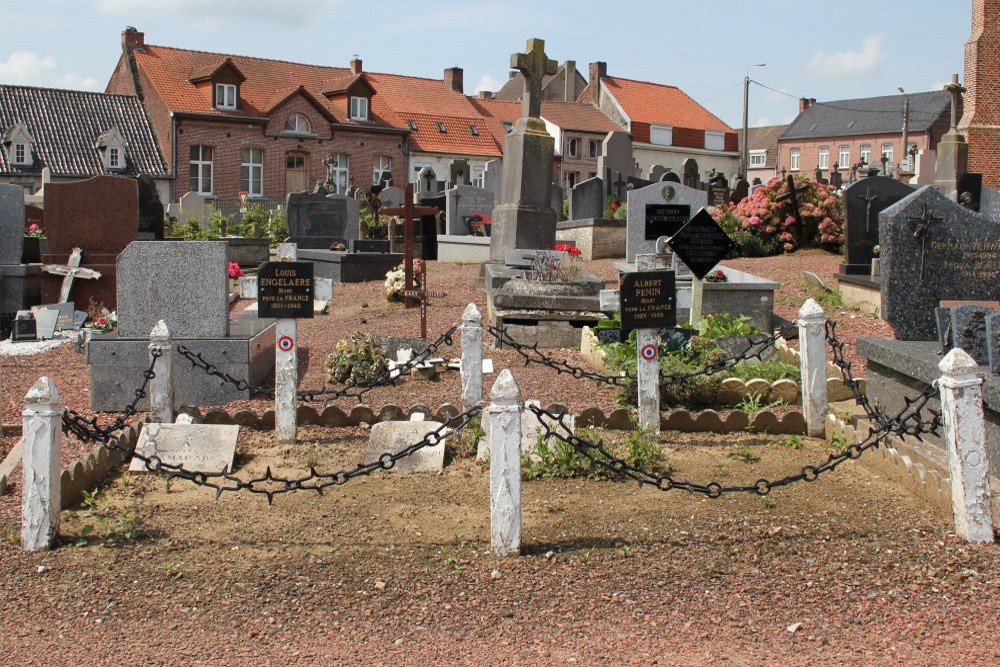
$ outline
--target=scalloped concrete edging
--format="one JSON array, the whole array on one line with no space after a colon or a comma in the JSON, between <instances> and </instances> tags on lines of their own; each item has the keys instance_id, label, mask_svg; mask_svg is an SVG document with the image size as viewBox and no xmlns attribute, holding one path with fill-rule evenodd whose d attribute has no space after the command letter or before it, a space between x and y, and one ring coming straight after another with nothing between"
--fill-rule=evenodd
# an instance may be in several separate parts
<instances>
[{"instance_id":1,"label":"scalloped concrete edging","mask_svg":"<svg viewBox=\"0 0 1000 667\"><path fill-rule=\"evenodd\" d=\"M82 499L82 492L94 486L106 476L111 469L124 463L129 457L124 451L101 446L62 471L60 479L61 495L61 509L66 509L75 505ZM135 426L127 426L116 439L117 443L130 451L134 450L137 440L138 432Z\"/></svg>"}]
</instances>

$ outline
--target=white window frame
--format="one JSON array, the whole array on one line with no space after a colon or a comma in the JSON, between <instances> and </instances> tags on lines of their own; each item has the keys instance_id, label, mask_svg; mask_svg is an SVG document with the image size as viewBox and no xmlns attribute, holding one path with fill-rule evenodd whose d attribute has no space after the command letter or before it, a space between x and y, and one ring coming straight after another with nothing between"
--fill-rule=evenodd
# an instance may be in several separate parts
<instances>
[{"instance_id":1,"label":"white window frame","mask_svg":"<svg viewBox=\"0 0 1000 667\"><path fill-rule=\"evenodd\" d=\"M818 168L824 170L829 169L829 146L820 146L818 150L817 162Z\"/></svg>"},{"instance_id":2,"label":"white window frame","mask_svg":"<svg viewBox=\"0 0 1000 667\"><path fill-rule=\"evenodd\" d=\"M861 144L860 149L860 161L865 164L871 164L871 144Z\"/></svg>"},{"instance_id":3,"label":"white window frame","mask_svg":"<svg viewBox=\"0 0 1000 667\"><path fill-rule=\"evenodd\" d=\"M335 188L335 194L346 194L350 181L350 176L349 172L350 164L350 156L347 154L337 154L334 157L337 165L331 167L330 174L332 177L332 182Z\"/></svg>"},{"instance_id":4,"label":"white window frame","mask_svg":"<svg viewBox=\"0 0 1000 667\"><path fill-rule=\"evenodd\" d=\"M887 158L886 167L886 175L893 173L894 167L894 144L890 143L884 143L881 145L880 160L881 165L881 157L884 156Z\"/></svg>"},{"instance_id":5,"label":"white window frame","mask_svg":"<svg viewBox=\"0 0 1000 667\"><path fill-rule=\"evenodd\" d=\"M471 172L471 185L478 187L483 187L483 182L485 167L483 166L471 166L470 170Z\"/></svg>"},{"instance_id":6,"label":"white window frame","mask_svg":"<svg viewBox=\"0 0 1000 667\"><path fill-rule=\"evenodd\" d=\"M219 83L215 83L215 107L219 109L224 109L233 110L237 109L237 88L236 84Z\"/></svg>"},{"instance_id":7,"label":"white window frame","mask_svg":"<svg viewBox=\"0 0 1000 667\"><path fill-rule=\"evenodd\" d=\"M714 150L723 151L725 148L725 133L720 131L713 131L707 130L705 133L704 146L706 150Z\"/></svg>"},{"instance_id":8,"label":"white window frame","mask_svg":"<svg viewBox=\"0 0 1000 667\"><path fill-rule=\"evenodd\" d=\"M796 148L792 148L790 151L789 162L789 171L800 171L800 149Z\"/></svg>"},{"instance_id":9,"label":"white window frame","mask_svg":"<svg viewBox=\"0 0 1000 667\"><path fill-rule=\"evenodd\" d=\"M766 158L767 150L749 150L749 168L763 168L766 163Z\"/></svg>"},{"instance_id":10,"label":"white window frame","mask_svg":"<svg viewBox=\"0 0 1000 667\"><path fill-rule=\"evenodd\" d=\"M195 144L189 148L192 153L197 150L197 156L191 155L189 165L189 185L193 184L197 186L189 189L204 195L212 195L214 191L214 147L200 144ZM206 178L208 186L205 190ZM206 151L209 156L206 160Z\"/></svg>"},{"instance_id":11,"label":"white window frame","mask_svg":"<svg viewBox=\"0 0 1000 667\"><path fill-rule=\"evenodd\" d=\"M30 149L27 143L18 142L13 144L11 152L11 163L17 165L24 165L29 164Z\"/></svg>"},{"instance_id":12,"label":"white window frame","mask_svg":"<svg viewBox=\"0 0 1000 667\"><path fill-rule=\"evenodd\" d=\"M660 125L652 124L650 127L650 143L657 145L670 146L672 145L672 126Z\"/></svg>"},{"instance_id":13,"label":"white window frame","mask_svg":"<svg viewBox=\"0 0 1000 667\"><path fill-rule=\"evenodd\" d=\"M372 184L378 184L381 180L381 176L384 172L388 172L391 178L392 170L392 159L390 156L382 155L375 156L373 163L373 167Z\"/></svg>"},{"instance_id":14,"label":"white window frame","mask_svg":"<svg viewBox=\"0 0 1000 667\"><path fill-rule=\"evenodd\" d=\"M369 118L369 100L365 97L352 96L350 99L350 117L352 120L367 121Z\"/></svg>"},{"instance_id":15,"label":"white window frame","mask_svg":"<svg viewBox=\"0 0 1000 667\"><path fill-rule=\"evenodd\" d=\"M263 196L263 149L250 147L244 147L241 152L242 157L240 182L241 184L241 191L246 191L250 197L259 197Z\"/></svg>"},{"instance_id":16,"label":"white window frame","mask_svg":"<svg viewBox=\"0 0 1000 667\"><path fill-rule=\"evenodd\" d=\"M843 145L839 147L839 153L838 164L840 168L848 168L852 165L850 163L851 157L850 158L851 151L849 145Z\"/></svg>"},{"instance_id":17,"label":"white window frame","mask_svg":"<svg viewBox=\"0 0 1000 667\"><path fill-rule=\"evenodd\" d=\"M109 146L107 149L107 169L120 169L124 168L123 152L120 146Z\"/></svg>"},{"instance_id":18,"label":"white window frame","mask_svg":"<svg viewBox=\"0 0 1000 667\"><path fill-rule=\"evenodd\" d=\"M284 132L295 134L312 134L311 124L306 116L300 113L291 113L286 119L283 128Z\"/></svg>"}]
</instances>

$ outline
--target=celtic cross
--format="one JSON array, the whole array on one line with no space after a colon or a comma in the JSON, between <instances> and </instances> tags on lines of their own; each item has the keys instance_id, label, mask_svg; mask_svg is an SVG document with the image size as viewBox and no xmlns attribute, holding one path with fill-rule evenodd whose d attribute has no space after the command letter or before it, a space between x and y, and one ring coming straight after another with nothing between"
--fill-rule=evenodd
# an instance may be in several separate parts
<instances>
[{"instance_id":1,"label":"celtic cross","mask_svg":"<svg viewBox=\"0 0 1000 667\"><path fill-rule=\"evenodd\" d=\"M511 68L520 71L524 77L524 92L522 102L522 116L527 117L540 118L540 111L543 77L547 75L552 75L556 73L557 63L546 56L544 52L544 40L534 38L527 40L526 53L517 53L511 55Z\"/></svg>"}]
</instances>

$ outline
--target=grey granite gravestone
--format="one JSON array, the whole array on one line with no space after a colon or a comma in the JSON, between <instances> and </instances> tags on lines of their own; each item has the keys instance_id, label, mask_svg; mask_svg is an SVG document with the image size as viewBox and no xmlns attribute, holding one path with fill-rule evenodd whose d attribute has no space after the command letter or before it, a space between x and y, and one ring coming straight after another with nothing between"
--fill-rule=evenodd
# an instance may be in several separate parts
<instances>
[{"instance_id":1,"label":"grey granite gravestone","mask_svg":"<svg viewBox=\"0 0 1000 667\"><path fill-rule=\"evenodd\" d=\"M842 268L843 273L853 275L870 275L874 246L879 244L879 215L883 210L914 192L913 188L893 178L881 176L870 176L857 181L844 190L844 195L846 211L845 240L845 262Z\"/></svg>"},{"instance_id":2,"label":"grey granite gravestone","mask_svg":"<svg viewBox=\"0 0 1000 667\"><path fill-rule=\"evenodd\" d=\"M689 219L701 208L707 206L707 193L681 184L665 183L661 182L627 192L627 223L626 262L635 262L635 255L641 253L654 253L656 237L648 238L646 220L647 206L668 205L674 207L674 212L679 215L685 211Z\"/></svg>"},{"instance_id":3,"label":"grey granite gravestone","mask_svg":"<svg viewBox=\"0 0 1000 667\"><path fill-rule=\"evenodd\" d=\"M935 310L941 300L1000 301L1000 222L962 207L948 199L932 186L925 186L880 213L881 294L884 318L892 325L899 340L936 340Z\"/></svg>"},{"instance_id":4,"label":"grey granite gravestone","mask_svg":"<svg viewBox=\"0 0 1000 667\"><path fill-rule=\"evenodd\" d=\"M223 241L193 241L162 243L151 241L134 241L120 254L117 261L118 289L118 335L123 338L146 338L159 320L163 319L174 338L196 338L225 337L229 331L229 304L227 290L227 243Z\"/></svg>"},{"instance_id":5,"label":"grey granite gravestone","mask_svg":"<svg viewBox=\"0 0 1000 667\"><path fill-rule=\"evenodd\" d=\"M608 133L602 142L601 153L598 158L597 174L604 174L608 168L627 176L632 175L635 169L635 162L633 156L633 144L629 133L622 131L614 131Z\"/></svg>"},{"instance_id":6,"label":"grey granite gravestone","mask_svg":"<svg viewBox=\"0 0 1000 667\"><path fill-rule=\"evenodd\" d=\"M289 193L286 198L286 218L289 238L301 249L318 249L327 250L334 241L346 244L350 239L359 239L360 201L345 195L327 194L323 187L316 192Z\"/></svg>"},{"instance_id":7,"label":"grey granite gravestone","mask_svg":"<svg viewBox=\"0 0 1000 667\"><path fill-rule=\"evenodd\" d=\"M493 194L484 188L468 185L460 185L446 191L446 233L450 235L465 235L469 233L464 219L477 214L484 218L492 217L495 204L495 198Z\"/></svg>"},{"instance_id":8,"label":"grey granite gravestone","mask_svg":"<svg viewBox=\"0 0 1000 667\"><path fill-rule=\"evenodd\" d=\"M951 307L951 328L953 347L961 348L976 360L980 364L986 364L989 360L989 348L987 340L986 323L987 317L998 313L995 309L974 305L961 305Z\"/></svg>"},{"instance_id":9,"label":"grey granite gravestone","mask_svg":"<svg viewBox=\"0 0 1000 667\"><path fill-rule=\"evenodd\" d=\"M979 206L979 212L992 219L1000 220L1000 192L986 186L982 186L981 195Z\"/></svg>"},{"instance_id":10,"label":"grey granite gravestone","mask_svg":"<svg viewBox=\"0 0 1000 667\"><path fill-rule=\"evenodd\" d=\"M180 212L180 216L179 223L184 224L192 219L196 220L200 228L205 231L208 227L208 218L212 211L211 205L207 204L206 197L196 192L190 191L179 198Z\"/></svg>"},{"instance_id":11,"label":"grey granite gravestone","mask_svg":"<svg viewBox=\"0 0 1000 667\"><path fill-rule=\"evenodd\" d=\"M468 160L464 159L454 159L449 168L449 181L453 187L470 184L470 169Z\"/></svg>"},{"instance_id":12,"label":"grey granite gravestone","mask_svg":"<svg viewBox=\"0 0 1000 667\"><path fill-rule=\"evenodd\" d=\"M988 361L992 373L1000 373L1000 313L988 314L986 320L986 340L988 351Z\"/></svg>"},{"instance_id":13,"label":"grey granite gravestone","mask_svg":"<svg viewBox=\"0 0 1000 667\"><path fill-rule=\"evenodd\" d=\"M398 421L394 422L381 422L371 426L369 443L365 455L365 461L374 461L386 453L396 454L411 445L420 441L426 434L435 431L444 425L440 422L432 421ZM442 438L438 444L422 448L412 455L399 460L393 467L393 471L398 473L431 472L439 471L443 468L445 448L447 438Z\"/></svg>"},{"instance_id":14,"label":"grey granite gravestone","mask_svg":"<svg viewBox=\"0 0 1000 667\"><path fill-rule=\"evenodd\" d=\"M387 186L379 193L380 205L383 207L400 207L404 206L405 200L405 190L396 186Z\"/></svg>"},{"instance_id":15,"label":"grey granite gravestone","mask_svg":"<svg viewBox=\"0 0 1000 667\"><path fill-rule=\"evenodd\" d=\"M181 466L193 472L218 473L224 468L231 471L240 427L236 425L187 424L179 423L149 423L144 425L136 445L136 451L146 457L156 456L164 463ZM145 462L136 457L131 460L129 471L144 472L148 470Z\"/></svg>"},{"instance_id":16,"label":"grey granite gravestone","mask_svg":"<svg viewBox=\"0 0 1000 667\"><path fill-rule=\"evenodd\" d=\"M24 190L19 186L0 182L0 265L19 265L21 261L25 231Z\"/></svg>"},{"instance_id":17,"label":"grey granite gravestone","mask_svg":"<svg viewBox=\"0 0 1000 667\"><path fill-rule=\"evenodd\" d=\"M651 166L647 172L648 180L653 182L657 182L661 180L662 176L666 173L666 169L663 165L657 164Z\"/></svg>"},{"instance_id":18,"label":"grey granite gravestone","mask_svg":"<svg viewBox=\"0 0 1000 667\"><path fill-rule=\"evenodd\" d=\"M498 160L490 160L485 163L483 175L483 188L493 193L495 199L499 199L501 189L502 175L502 161Z\"/></svg>"},{"instance_id":19,"label":"grey granite gravestone","mask_svg":"<svg viewBox=\"0 0 1000 667\"><path fill-rule=\"evenodd\" d=\"M569 213L570 220L578 220L603 217L605 200L604 195L604 184L600 178L594 177L578 183L570 192Z\"/></svg>"}]
</instances>

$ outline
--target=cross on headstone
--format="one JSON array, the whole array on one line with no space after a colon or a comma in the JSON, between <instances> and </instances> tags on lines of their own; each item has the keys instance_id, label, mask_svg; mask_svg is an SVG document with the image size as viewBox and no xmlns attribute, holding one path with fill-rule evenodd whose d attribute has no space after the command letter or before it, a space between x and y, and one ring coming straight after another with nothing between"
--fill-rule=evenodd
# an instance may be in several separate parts
<instances>
[{"instance_id":1,"label":"cross on headstone","mask_svg":"<svg viewBox=\"0 0 1000 667\"><path fill-rule=\"evenodd\" d=\"M873 201L877 200L879 196L871 194L871 188L867 186L865 196L858 195L860 196L858 197L866 202L866 233L870 233L872 206Z\"/></svg>"},{"instance_id":2,"label":"cross on headstone","mask_svg":"<svg viewBox=\"0 0 1000 667\"><path fill-rule=\"evenodd\" d=\"M91 269L80 267L82 252L82 248L74 248L66 265L43 265L41 270L48 273L64 276L58 303L67 303L71 287L75 278L90 279L99 279L102 273Z\"/></svg>"},{"instance_id":3,"label":"cross on headstone","mask_svg":"<svg viewBox=\"0 0 1000 667\"><path fill-rule=\"evenodd\" d=\"M522 116L527 117L540 118L540 110L543 76L556 74L557 62L547 57L544 52L544 40L532 38L527 41L526 48L527 53L519 53L511 55L511 68L520 71L524 76L524 91L522 101Z\"/></svg>"},{"instance_id":4,"label":"cross on headstone","mask_svg":"<svg viewBox=\"0 0 1000 667\"><path fill-rule=\"evenodd\" d=\"M427 325L426 310L429 297L441 297L445 296L445 292L435 291L431 291L427 289L427 265L426 262L421 265L420 278L421 289L404 289L402 293L405 297L410 297L418 299L421 325L421 338L427 340Z\"/></svg>"},{"instance_id":5,"label":"cross on headstone","mask_svg":"<svg viewBox=\"0 0 1000 667\"><path fill-rule=\"evenodd\" d=\"M799 238L798 240L800 245L803 241L802 236L804 227L801 223L797 195L799 192L803 192L810 187L806 182L796 187L793 175L788 175L786 179L788 187L788 192L778 196L775 201L782 201L789 200L792 208L792 214L796 222L796 227Z\"/></svg>"},{"instance_id":6,"label":"cross on headstone","mask_svg":"<svg viewBox=\"0 0 1000 667\"><path fill-rule=\"evenodd\" d=\"M615 196L621 201L625 200L624 192L627 190L628 182L624 175L619 172L614 172L617 177L617 179L609 183L614 187Z\"/></svg>"},{"instance_id":7,"label":"cross on headstone","mask_svg":"<svg viewBox=\"0 0 1000 667\"><path fill-rule=\"evenodd\" d=\"M961 106L961 95L966 92L967 88L961 85L958 80L958 74L953 74L952 82L944 86L944 90L950 93L952 98L950 110L950 128L948 132L957 133L958 114L958 110Z\"/></svg>"},{"instance_id":8,"label":"cross on headstone","mask_svg":"<svg viewBox=\"0 0 1000 667\"><path fill-rule=\"evenodd\" d=\"M925 258L927 233L934 222L942 222L943 218L934 216L928 204L923 203L920 217L908 217L908 222L914 226L914 230L913 237L921 240L921 249L919 276L922 283L924 276L924 263Z\"/></svg>"}]
</instances>

